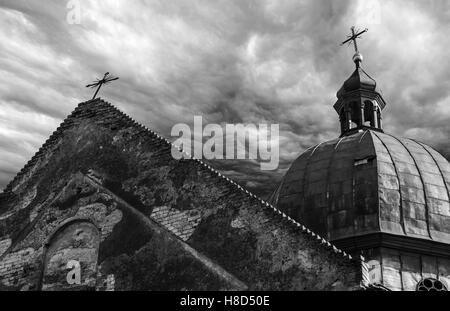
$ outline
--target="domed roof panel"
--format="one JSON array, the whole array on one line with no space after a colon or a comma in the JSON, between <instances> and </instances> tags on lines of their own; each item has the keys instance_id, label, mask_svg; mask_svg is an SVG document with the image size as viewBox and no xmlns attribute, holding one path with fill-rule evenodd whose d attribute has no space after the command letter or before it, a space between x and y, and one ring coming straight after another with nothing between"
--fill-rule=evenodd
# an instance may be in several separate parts
<instances>
[{"instance_id":1,"label":"domed roof panel","mask_svg":"<svg viewBox=\"0 0 450 311\"><path fill-rule=\"evenodd\" d=\"M376 182L376 171L373 167L354 174L353 169L355 157L363 159L374 155L374 150L371 143L371 136L361 132L357 134L330 141L316 146L308 150L295 161L283 180L283 184L279 194L279 203L288 214L309 224L311 229L324 234L328 232L328 237L354 235L355 228L372 231L376 229L373 225L377 222L376 217L377 209L370 209L370 203L365 207L360 205L376 200L376 190L371 190L371 186ZM354 195L359 197L366 196L365 200L358 200L357 206L362 208L355 213ZM355 177L358 181L357 191L353 193L353 181ZM372 196L367 194L372 191ZM356 223L353 222L356 216Z\"/></svg>"},{"instance_id":2,"label":"domed roof panel","mask_svg":"<svg viewBox=\"0 0 450 311\"><path fill-rule=\"evenodd\" d=\"M380 186L380 209L381 229L416 237L428 238L437 241L450 242L450 216L449 193L445 180L448 178L433 156L436 152L431 153L432 148L409 139L397 138L387 134L373 133L388 149L396 172L399 184L399 200L392 201L388 204L384 203L384 188ZM399 209L400 219L393 220L397 225L390 224L393 209ZM387 177L381 174L378 179L383 181ZM380 168L385 161L378 160ZM442 166L447 166L449 162L445 164L441 158Z\"/></svg>"},{"instance_id":3,"label":"domed roof panel","mask_svg":"<svg viewBox=\"0 0 450 311\"><path fill-rule=\"evenodd\" d=\"M382 152L389 156L382 159L377 159L377 163L379 170L379 181L380 223L381 229L391 233L417 235L423 237L428 237L426 218L425 215L425 201L423 187L419 172L409 151L394 137L387 135L380 135L374 134L376 144L382 148ZM394 180L391 185L387 185L384 180Z\"/></svg>"},{"instance_id":4,"label":"domed roof panel","mask_svg":"<svg viewBox=\"0 0 450 311\"><path fill-rule=\"evenodd\" d=\"M450 212L448 187L450 183L450 166L447 160L430 147L412 140L399 138L378 132L368 130L321 144L309 149L296 160L284 179L276 201L279 207L292 217L304 223L315 231L333 240L369 233L380 232L450 242Z\"/></svg>"},{"instance_id":5,"label":"domed roof panel","mask_svg":"<svg viewBox=\"0 0 450 311\"><path fill-rule=\"evenodd\" d=\"M438 152L432 148L424 144L420 143L418 143L422 146L427 150L434 159L440 170L442 174L447 189L450 189L450 163Z\"/></svg>"}]
</instances>

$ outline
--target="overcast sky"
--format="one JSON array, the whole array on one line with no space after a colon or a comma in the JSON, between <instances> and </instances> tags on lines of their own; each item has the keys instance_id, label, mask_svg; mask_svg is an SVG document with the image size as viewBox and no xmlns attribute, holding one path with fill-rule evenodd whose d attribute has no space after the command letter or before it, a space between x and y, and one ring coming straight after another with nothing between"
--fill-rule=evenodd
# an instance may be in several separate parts
<instances>
[{"instance_id":1,"label":"overcast sky","mask_svg":"<svg viewBox=\"0 0 450 311\"><path fill-rule=\"evenodd\" d=\"M280 123L280 169L275 172L261 172L258 164L250 161L225 161L219 165L221 169L260 195L265 195L272 189L293 160L309 146L338 136L338 118L332 107L336 99L335 94L354 69L352 48L339 46L354 25L370 30L358 44L364 56L363 68L378 81L388 105L384 112L384 127L387 132L424 141L449 156L450 110L450 2L446 0L401 1L397 0L324 1L312 0L163 0L159 1L81 0L80 24L70 24L67 18L69 1L55 0L36 1L0 0L0 189L4 187L23 166L78 103L91 98L92 92L84 86L107 71L120 76L120 80L102 90L101 96L142 123L168 137L172 126L180 122L192 124L194 115L201 115L207 123Z\"/></svg>"}]
</instances>

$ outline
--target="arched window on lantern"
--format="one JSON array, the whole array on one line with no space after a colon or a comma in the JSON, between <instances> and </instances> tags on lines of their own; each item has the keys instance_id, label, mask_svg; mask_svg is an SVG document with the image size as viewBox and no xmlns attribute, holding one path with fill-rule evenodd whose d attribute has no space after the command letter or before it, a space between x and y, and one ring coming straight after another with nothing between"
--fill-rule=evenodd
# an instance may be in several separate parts
<instances>
[{"instance_id":1,"label":"arched window on lantern","mask_svg":"<svg viewBox=\"0 0 450 311\"><path fill-rule=\"evenodd\" d=\"M372 101L368 100L367 100L365 101L364 102L364 125L368 127L374 127L374 120L376 117L374 118L374 104Z\"/></svg>"},{"instance_id":2,"label":"arched window on lantern","mask_svg":"<svg viewBox=\"0 0 450 311\"><path fill-rule=\"evenodd\" d=\"M360 112L360 106L357 101L352 101L349 106L351 119L351 129L356 128L360 125L361 121Z\"/></svg>"}]
</instances>

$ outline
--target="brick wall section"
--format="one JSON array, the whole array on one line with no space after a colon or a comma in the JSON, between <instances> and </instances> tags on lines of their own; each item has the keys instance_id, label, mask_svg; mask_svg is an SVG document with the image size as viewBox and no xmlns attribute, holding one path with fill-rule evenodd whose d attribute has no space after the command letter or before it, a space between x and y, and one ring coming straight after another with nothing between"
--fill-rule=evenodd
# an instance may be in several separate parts
<instances>
[{"instance_id":1,"label":"brick wall section","mask_svg":"<svg viewBox=\"0 0 450 311\"><path fill-rule=\"evenodd\" d=\"M188 159L176 161L171 156L171 145L168 141L134 121L111 105L100 100L81 103L62 124L32 159L7 187L0 210L10 211L30 187L37 186L37 193L32 203L19 213L15 213L4 227L8 229L13 222L17 229L12 232L13 243L17 243L29 226L31 210L46 200L66 183L70 175L80 171L87 174L91 170L95 171L96 177L106 187L151 219L156 221L193 247L248 284L250 289L357 289L361 280L361 261L354 260L322 238L222 175L201 161Z\"/></svg>"},{"instance_id":2,"label":"brick wall section","mask_svg":"<svg viewBox=\"0 0 450 311\"><path fill-rule=\"evenodd\" d=\"M35 250L32 248L28 248L7 254L0 262L0 282L1 280L0 288L5 287L14 287L18 285L22 280L27 278L30 276L31 266L35 264Z\"/></svg>"},{"instance_id":3,"label":"brick wall section","mask_svg":"<svg viewBox=\"0 0 450 311\"><path fill-rule=\"evenodd\" d=\"M163 206L154 208L150 217L152 219L164 226L170 231L179 237L184 241L188 240L193 233L201 220L200 212L194 210L182 212L176 209Z\"/></svg>"}]
</instances>

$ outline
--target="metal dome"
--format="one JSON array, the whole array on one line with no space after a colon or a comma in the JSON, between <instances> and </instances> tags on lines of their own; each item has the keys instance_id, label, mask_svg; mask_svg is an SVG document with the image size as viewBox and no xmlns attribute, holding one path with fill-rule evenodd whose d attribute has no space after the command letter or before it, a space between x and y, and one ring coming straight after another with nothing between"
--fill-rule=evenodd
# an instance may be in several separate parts
<instances>
[{"instance_id":1,"label":"metal dome","mask_svg":"<svg viewBox=\"0 0 450 311\"><path fill-rule=\"evenodd\" d=\"M398 236L405 236L450 244L450 205L449 201L450 175L450 164L443 156L429 146L410 139L400 138L367 129L355 134L323 143L308 149L294 162L284 178L274 201L280 209L318 233L326 236L332 241L373 233L386 233Z\"/></svg>"}]
</instances>

